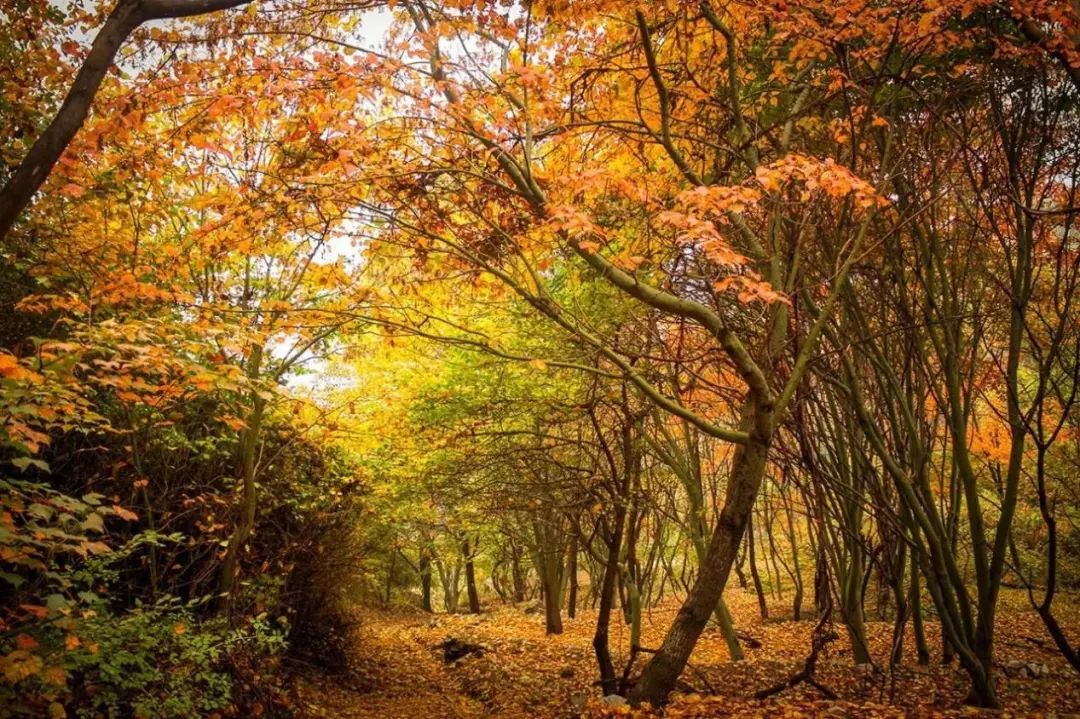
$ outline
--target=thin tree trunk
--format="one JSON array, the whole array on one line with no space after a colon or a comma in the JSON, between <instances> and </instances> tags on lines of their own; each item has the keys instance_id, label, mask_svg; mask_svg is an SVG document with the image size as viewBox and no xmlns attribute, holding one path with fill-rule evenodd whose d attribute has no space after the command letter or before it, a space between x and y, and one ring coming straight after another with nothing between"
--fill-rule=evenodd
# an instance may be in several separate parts
<instances>
[{"instance_id":1,"label":"thin tree trunk","mask_svg":"<svg viewBox=\"0 0 1080 719\"><path fill-rule=\"evenodd\" d=\"M910 593L905 585L902 570L900 575L894 579L894 587L895 611L892 652L890 658L891 665L895 666L901 663L903 655L904 636L906 627L910 614ZM906 562L906 557L901 557L899 566L903 567Z\"/></svg>"},{"instance_id":2,"label":"thin tree trunk","mask_svg":"<svg viewBox=\"0 0 1080 719\"><path fill-rule=\"evenodd\" d=\"M386 580L384 590L384 605L389 607L391 600L392 585L397 556L397 552L390 552L390 562L387 571Z\"/></svg>"},{"instance_id":3,"label":"thin tree trunk","mask_svg":"<svg viewBox=\"0 0 1080 719\"><path fill-rule=\"evenodd\" d=\"M480 604L475 576L474 555L467 536L462 543L462 551L465 563L465 568L466 584L470 613L476 614L480 613Z\"/></svg>"},{"instance_id":4,"label":"thin tree trunk","mask_svg":"<svg viewBox=\"0 0 1080 719\"><path fill-rule=\"evenodd\" d=\"M721 630L731 661L736 662L742 661L745 656L734 627L733 618L722 594L714 611L714 616Z\"/></svg>"},{"instance_id":5,"label":"thin tree trunk","mask_svg":"<svg viewBox=\"0 0 1080 719\"><path fill-rule=\"evenodd\" d=\"M768 609L765 595L761 579L756 560L755 545L755 540L753 526L753 519L752 514L747 520L746 535L745 540L747 547L747 555L752 579L758 603L760 616L762 620L768 620Z\"/></svg>"},{"instance_id":6,"label":"thin tree trunk","mask_svg":"<svg viewBox=\"0 0 1080 719\"><path fill-rule=\"evenodd\" d=\"M675 685L703 629L718 603L737 553L764 474L772 433L772 416L755 416L761 409L753 408L744 413L745 426L755 428L745 444L735 449L725 503L712 536L706 560L701 566L696 580L659 649L647 665L630 695L631 704L639 705L645 701L654 706L662 706Z\"/></svg>"},{"instance_id":7,"label":"thin tree trunk","mask_svg":"<svg viewBox=\"0 0 1080 719\"><path fill-rule=\"evenodd\" d=\"M1031 603L1043 622L1044 626L1062 655L1076 671L1080 673L1080 654L1070 641L1053 612L1053 604L1057 589L1058 575L1058 536L1057 523L1047 492L1045 467L1046 445L1038 445L1037 449L1036 474L1036 487L1040 512L1047 530L1046 571L1046 585L1041 602L1037 603L1029 586L1028 595Z\"/></svg>"},{"instance_id":8,"label":"thin tree trunk","mask_svg":"<svg viewBox=\"0 0 1080 719\"><path fill-rule=\"evenodd\" d=\"M734 662L742 661L745 657L734 628L733 618L722 594L714 611L714 617L720 629L729 653L729 658ZM695 534L693 538L699 567L706 562L707 548L704 543L704 537Z\"/></svg>"},{"instance_id":9,"label":"thin tree trunk","mask_svg":"<svg viewBox=\"0 0 1080 719\"><path fill-rule=\"evenodd\" d=\"M770 583L773 597L781 601L783 600L783 594L782 577L779 565L779 552L776 546L774 528L776 523L775 512L770 498L763 505L763 513L765 534L767 538L769 550L766 560L766 567L770 577ZM774 575L775 580L771 579ZM771 562L771 571L769 567Z\"/></svg>"},{"instance_id":10,"label":"thin tree trunk","mask_svg":"<svg viewBox=\"0 0 1080 719\"><path fill-rule=\"evenodd\" d=\"M512 543L511 546L511 573L513 589L512 594L512 604L516 604L525 601L526 590L524 576L521 564L521 551L517 545Z\"/></svg>"},{"instance_id":11,"label":"thin tree trunk","mask_svg":"<svg viewBox=\"0 0 1080 719\"><path fill-rule=\"evenodd\" d=\"M929 662L929 651L925 631L922 612L920 577L920 570L915 552L912 549L910 566L911 570L909 603L911 608L912 622L916 645L917 659L918 664L926 666Z\"/></svg>"},{"instance_id":12,"label":"thin tree trunk","mask_svg":"<svg viewBox=\"0 0 1080 719\"><path fill-rule=\"evenodd\" d=\"M604 568L604 572L600 587L597 620L592 644L599 668L601 689L604 695L615 693L617 689L617 682L614 665L611 658L609 646L609 628L614 601L616 583L618 572L618 557L621 546L625 509L620 509L621 503L617 506L614 519L615 527Z\"/></svg>"},{"instance_id":13,"label":"thin tree trunk","mask_svg":"<svg viewBox=\"0 0 1080 719\"><path fill-rule=\"evenodd\" d=\"M744 569L747 556L745 545L744 543L740 548L734 568L739 586L742 589L746 589L749 585L749 583Z\"/></svg>"},{"instance_id":14,"label":"thin tree trunk","mask_svg":"<svg viewBox=\"0 0 1080 719\"><path fill-rule=\"evenodd\" d=\"M841 606L843 613L843 619L851 641L854 664L862 665L871 663L866 635L862 594L862 558L861 545L856 538L853 542L851 564L842 576L841 597Z\"/></svg>"},{"instance_id":15,"label":"thin tree trunk","mask_svg":"<svg viewBox=\"0 0 1080 719\"><path fill-rule=\"evenodd\" d=\"M431 558L425 547L421 552L419 560L419 565L422 594L421 600L422 604L422 609L426 612L433 613L432 594Z\"/></svg>"},{"instance_id":16,"label":"thin tree trunk","mask_svg":"<svg viewBox=\"0 0 1080 719\"><path fill-rule=\"evenodd\" d=\"M577 561L578 563L578 543L576 535L571 538L571 545L568 558L568 564L567 569L569 586L567 602L567 616L572 619L576 617L576 608L579 589Z\"/></svg>"},{"instance_id":17,"label":"thin tree trunk","mask_svg":"<svg viewBox=\"0 0 1080 719\"><path fill-rule=\"evenodd\" d=\"M789 540L792 552L792 573L794 584L794 594L792 606L793 610L793 619L797 621L801 620L801 614L804 590L797 532L794 519L794 512L789 498L785 497L784 500Z\"/></svg>"},{"instance_id":18,"label":"thin tree trunk","mask_svg":"<svg viewBox=\"0 0 1080 719\"><path fill-rule=\"evenodd\" d=\"M239 444L240 459L241 493L239 512L236 524L227 544L219 578L219 592L223 607L227 610L232 607L234 599L234 586L238 570L240 554L255 525L257 505L256 477L257 473L257 453L260 440L266 401L256 394L252 397L253 408L245 427L241 430ZM259 363L261 359L261 349L257 347L250 360L255 366L254 372L257 377Z\"/></svg>"}]
</instances>

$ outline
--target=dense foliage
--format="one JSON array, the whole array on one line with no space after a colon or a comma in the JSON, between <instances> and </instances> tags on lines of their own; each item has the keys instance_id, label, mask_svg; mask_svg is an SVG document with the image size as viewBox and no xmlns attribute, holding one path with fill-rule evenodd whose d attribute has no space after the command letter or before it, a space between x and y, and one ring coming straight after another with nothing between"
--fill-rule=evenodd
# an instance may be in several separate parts
<instances>
[{"instance_id":1,"label":"dense foliage","mask_svg":"<svg viewBox=\"0 0 1080 719\"><path fill-rule=\"evenodd\" d=\"M833 693L813 675L820 653L842 632L855 664L879 671L868 617L891 623L888 670L939 655L965 676L970 704L999 708L1001 588L1018 588L1054 650L1080 672L1076 628L1065 620L1080 588L1077 470L1080 466L1080 314L1075 303L1080 275L1080 8L1074 0L826 0L504 1L91 0L66 4L13 0L0 7L0 556L0 715L181 717L295 712L285 671L346 669L357 606L478 614L493 602L527 605L553 636L584 606L593 612L596 686L635 705L666 703L708 624L719 626L731 660L743 659L746 641L723 596L731 577L755 593L763 620L782 586L792 619L812 622L805 667L789 681ZM642 616L665 600L681 607L648 643Z\"/></svg>"}]
</instances>

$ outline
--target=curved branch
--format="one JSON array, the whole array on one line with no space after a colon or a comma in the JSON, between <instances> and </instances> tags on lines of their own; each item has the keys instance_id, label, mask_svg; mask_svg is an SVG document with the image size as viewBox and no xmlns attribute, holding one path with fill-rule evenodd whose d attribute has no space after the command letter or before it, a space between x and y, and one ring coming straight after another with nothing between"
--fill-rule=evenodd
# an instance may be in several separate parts
<instances>
[{"instance_id":1,"label":"curved branch","mask_svg":"<svg viewBox=\"0 0 1080 719\"><path fill-rule=\"evenodd\" d=\"M59 110L0 191L0 239L5 236L43 183L84 122L102 81L113 63L120 48L134 30L147 21L196 16L243 5L251 0L121 0L109 15L93 41L91 48Z\"/></svg>"}]
</instances>

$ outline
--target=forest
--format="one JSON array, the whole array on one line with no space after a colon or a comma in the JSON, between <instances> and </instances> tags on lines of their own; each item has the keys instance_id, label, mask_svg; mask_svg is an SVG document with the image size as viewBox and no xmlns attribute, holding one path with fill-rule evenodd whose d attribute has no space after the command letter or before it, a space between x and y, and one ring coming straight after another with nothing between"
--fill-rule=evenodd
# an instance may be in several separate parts
<instances>
[{"instance_id":1,"label":"forest","mask_svg":"<svg viewBox=\"0 0 1080 719\"><path fill-rule=\"evenodd\" d=\"M967 717L1080 716L1080 301L1080 0L0 0L0 717L66 719L541 717Z\"/></svg>"}]
</instances>

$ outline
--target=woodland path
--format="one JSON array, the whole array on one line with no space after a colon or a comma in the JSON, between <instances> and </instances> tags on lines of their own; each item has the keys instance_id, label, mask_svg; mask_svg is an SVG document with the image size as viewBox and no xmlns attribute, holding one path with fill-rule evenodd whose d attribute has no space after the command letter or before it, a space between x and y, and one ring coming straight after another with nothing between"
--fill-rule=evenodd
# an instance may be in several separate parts
<instances>
[{"instance_id":1,"label":"woodland path","mask_svg":"<svg viewBox=\"0 0 1080 719\"><path fill-rule=\"evenodd\" d=\"M353 640L352 666L343 676L306 678L298 682L297 695L303 719L406 719L496 717L503 719L564 719L578 715L599 716L591 640L596 615L586 609L575 619L564 619L565 634L545 637L542 615L504 606L476 615L364 612ZM747 648L747 661L730 664L723 641L716 629L707 630L692 658L693 668L683 675L687 687L701 692L677 695L665 716L709 719L713 717L770 718L805 716L839 718L962 717L1080 717L1080 680L1049 642L1036 615L1024 609L1019 593L1009 593L999 624L1000 683L1005 713L978 712L960 704L966 692L966 679L956 667L942 667L938 655L926 668L914 664L912 636L907 636L905 662L890 681L886 659L891 641L891 622L868 621L871 652L882 673L869 672L853 666L848 641L843 635L823 652L816 677L838 695L838 701L826 701L813 688L801 686L764 701L748 699L756 691L788 676L802 666L814 620L758 619L754 595L733 589L727 596L739 628L763 643L760 648ZM445 665L438 645L449 636L485 646L486 654ZM664 605L644 616L643 644L656 647L676 607ZM1047 672L1039 678L1006 676L1006 664L1037 664ZM611 627L613 648L625 640L625 628L617 620ZM1069 616L1068 631L1080 631L1080 618ZM926 630L936 645L937 625L930 621ZM786 609L777 603L769 611L782 618ZM890 684L897 704L890 704ZM616 652L616 665L626 660Z\"/></svg>"},{"instance_id":2,"label":"woodland path","mask_svg":"<svg viewBox=\"0 0 1080 719\"><path fill-rule=\"evenodd\" d=\"M430 645L429 633L421 631L420 621L429 621L426 617L376 616L365 617L355 636L356 650L347 673L342 676L321 677L301 683L298 690L302 714L313 719L331 718L350 719L422 719L428 717L446 717L450 719L469 719L486 716L488 712L482 702L467 695Z\"/></svg>"}]
</instances>

